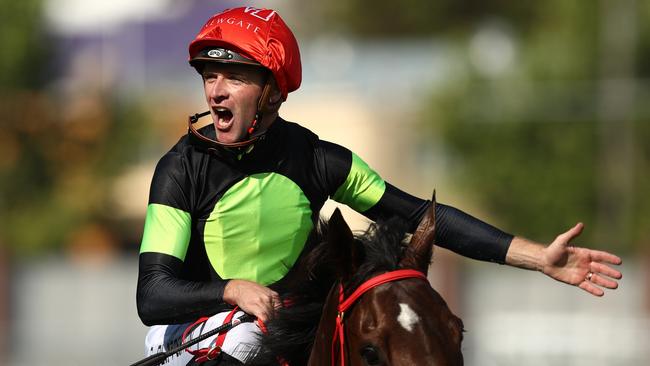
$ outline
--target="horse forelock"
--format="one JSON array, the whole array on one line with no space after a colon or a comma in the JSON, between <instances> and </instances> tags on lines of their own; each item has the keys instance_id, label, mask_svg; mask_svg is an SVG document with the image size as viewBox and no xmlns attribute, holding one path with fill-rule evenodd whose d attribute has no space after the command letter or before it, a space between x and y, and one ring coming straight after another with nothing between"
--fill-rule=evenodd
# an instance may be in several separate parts
<instances>
[{"instance_id":1,"label":"horse forelock","mask_svg":"<svg viewBox=\"0 0 650 366\"><path fill-rule=\"evenodd\" d=\"M394 218L386 220L379 221L370 225L366 231L355 237L362 245L364 256L356 272L344 285L346 293L354 291L361 284L380 272L385 272L400 269L400 262L404 256L410 253L406 250L408 242L404 241L408 226L404 220Z\"/></svg>"},{"instance_id":2,"label":"horse forelock","mask_svg":"<svg viewBox=\"0 0 650 366\"><path fill-rule=\"evenodd\" d=\"M403 257L412 254L406 250L408 243L405 239L408 227L407 222L397 217L372 223L364 232L355 234L355 241L360 247L362 256L353 275L344 284L347 293L355 290L358 286L378 273L400 269L400 263ZM306 276L311 280L319 283L324 287L332 285L336 278L335 271L338 253L332 250L331 243L327 242L329 226L327 222L321 220L313 232L305 248L306 256L298 260L302 263L304 276L297 276L302 278ZM321 295L325 288L319 289Z\"/></svg>"}]
</instances>

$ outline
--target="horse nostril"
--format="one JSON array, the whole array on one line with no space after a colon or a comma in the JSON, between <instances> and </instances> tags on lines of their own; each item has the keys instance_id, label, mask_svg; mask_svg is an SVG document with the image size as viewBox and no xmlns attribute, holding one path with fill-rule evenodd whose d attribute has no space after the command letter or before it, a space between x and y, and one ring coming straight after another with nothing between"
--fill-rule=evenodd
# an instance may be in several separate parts
<instances>
[{"instance_id":1,"label":"horse nostril","mask_svg":"<svg viewBox=\"0 0 650 366\"><path fill-rule=\"evenodd\" d=\"M370 366L379 365L381 364L381 362L378 350L373 346L369 345L362 348L360 352L362 357L364 360L366 365Z\"/></svg>"}]
</instances>

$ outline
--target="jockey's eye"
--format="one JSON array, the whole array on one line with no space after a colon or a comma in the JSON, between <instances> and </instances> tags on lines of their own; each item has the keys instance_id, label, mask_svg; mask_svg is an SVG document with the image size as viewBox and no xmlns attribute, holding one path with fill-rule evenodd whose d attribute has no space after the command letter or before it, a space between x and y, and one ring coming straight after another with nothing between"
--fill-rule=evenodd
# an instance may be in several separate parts
<instances>
[{"instance_id":1,"label":"jockey's eye","mask_svg":"<svg viewBox=\"0 0 650 366\"><path fill-rule=\"evenodd\" d=\"M372 366L379 365L382 363L381 362L378 350L373 346L372 345L368 345L368 346L363 347L360 352L362 357L365 361L365 365Z\"/></svg>"}]
</instances>

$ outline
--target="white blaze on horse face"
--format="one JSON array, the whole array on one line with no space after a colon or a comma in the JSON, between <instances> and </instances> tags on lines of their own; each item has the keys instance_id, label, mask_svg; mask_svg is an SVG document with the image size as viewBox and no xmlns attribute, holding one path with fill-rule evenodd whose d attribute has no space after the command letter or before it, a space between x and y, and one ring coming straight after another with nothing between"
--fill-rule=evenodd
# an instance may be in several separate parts
<instances>
[{"instance_id":1,"label":"white blaze on horse face","mask_svg":"<svg viewBox=\"0 0 650 366\"><path fill-rule=\"evenodd\" d=\"M419 316L412 310L408 304L400 303L399 305L401 310L399 315L397 319L401 326L407 330L407 331L412 332L413 328L413 325L420 321Z\"/></svg>"}]
</instances>

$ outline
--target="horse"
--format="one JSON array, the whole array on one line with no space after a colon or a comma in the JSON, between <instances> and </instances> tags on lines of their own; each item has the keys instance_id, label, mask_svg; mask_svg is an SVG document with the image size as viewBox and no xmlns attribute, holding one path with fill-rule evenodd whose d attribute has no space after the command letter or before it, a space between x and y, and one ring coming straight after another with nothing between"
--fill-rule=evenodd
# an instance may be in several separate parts
<instances>
[{"instance_id":1,"label":"horse","mask_svg":"<svg viewBox=\"0 0 650 366\"><path fill-rule=\"evenodd\" d=\"M435 233L435 193L431 205L409 242L405 243L406 225L397 219L371 225L365 233L355 237L337 208L327 223L320 222L318 229L308 241L306 249L286 279L275 288L282 293L285 305L267 325L268 332L260 339L262 350L248 365L349 365L420 365L457 366L463 364L461 345L464 330L462 320L453 314L440 294L431 287L426 277L431 258Z\"/></svg>"}]
</instances>

